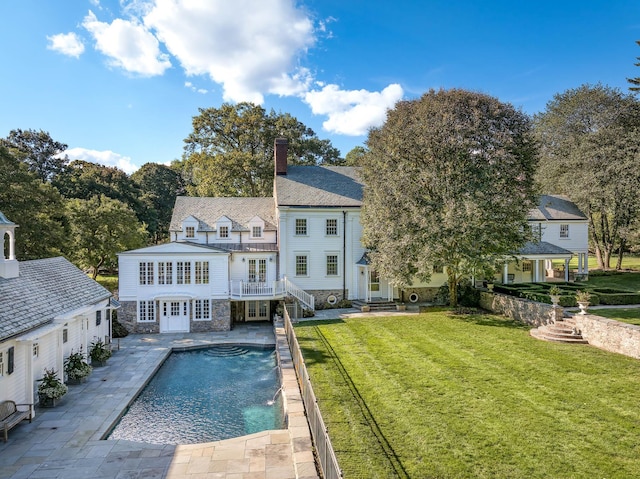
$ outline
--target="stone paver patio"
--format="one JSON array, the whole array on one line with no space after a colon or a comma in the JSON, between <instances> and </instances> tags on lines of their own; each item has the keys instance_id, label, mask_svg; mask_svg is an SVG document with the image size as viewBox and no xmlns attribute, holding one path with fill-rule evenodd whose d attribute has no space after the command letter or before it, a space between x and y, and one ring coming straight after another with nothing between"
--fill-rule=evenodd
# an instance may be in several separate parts
<instances>
[{"instance_id":1,"label":"stone paver patio","mask_svg":"<svg viewBox=\"0 0 640 479\"><path fill-rule=\"evenodd\" d=\"M69 391L54 409L38 408L32 423L24 422L10 431L8 443L0 443L0 479L51 478L71 479L78 478L107 479L164 478L215 479L270 479L317 478L308 427L286 341L282 327L266 323L240 325L228 332L188 334L131 335L120 340L120 347L104 367L95 369L85 384L69 386ZM171 350L209 344L235 344L276 345L280 357L285 411L288 419L288 429L262 432L239 438L194 445L159 445L120 440L101 440L128 405L150 378Z\"/></svg>"}]
</instances>

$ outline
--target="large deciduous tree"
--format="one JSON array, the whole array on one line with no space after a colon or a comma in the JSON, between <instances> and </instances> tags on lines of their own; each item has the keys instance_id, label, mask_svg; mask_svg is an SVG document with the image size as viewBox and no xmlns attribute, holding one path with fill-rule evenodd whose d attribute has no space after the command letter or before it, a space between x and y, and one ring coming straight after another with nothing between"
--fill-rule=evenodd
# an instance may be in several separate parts
<instances>
[{"instance_id":1,"label":"large deciduous tree","mask_svg":"<svg viewBox=\"0 0 640 479\"><path fill-rule=\"evenodd\" d=\"M0 145L0 211L4 213L7 218L20 226L16 231L16 256L18 260L26 260L37 259L60 255L66 242L63 199L57 190L48 183L43 183L37 175L29 171L27 165L10 154L8 150Z\"/></svg>"},{"instance_id":2,"label":"large deciduous tree","mask_svg":"<svg viewBox=\"0 0 640 479\"><path fill-rule=\"evenodd\" d=\"M147 235L146 229L138 221L135 213L129 206L120 201L112 199L104 195L98 195L86 200L80 199L72 199L67 202L66 209L70 227L70 254L74 262L81 267L91 269L94 280L102 267L114 267L117 263L117 253L143 246Z\"/></svg>"},{"instance_id":3,"label":"large deciduous tree","mask_svg":"<svg viewBox=\"0 0 640 479\"><path fill-rule=\"evenodd\" d=\"M249 103L243 102L234 105L225 103L219 108L199 109L199 115L193 118L193 131L185 140L184 154L182 163L183 176L189 180L187 193L198 196L246 196L253 197L268 196L272 194L274 168L273 163L274 140L278 137L288 138L288 153L290 164L340 164L339 151L327 140L320 140L312 130L290 115L271 111L267 113L262 107Z\"/></svg>"},{"instance_id":4,"label":"large deciduous tree","mask_svg":"<svg viewBox=\"0 0 640 479\"><path fill-rule=\"evenodd\" d=\"M49 133L42 130L38 131L30 129L26 130L17 129L11 130L7 138L0 139L0 145L6 147L13 156L26 163L29 170L37 175L43 183L51 180L64 169L69 160L67 156L61 154L67 149L67 145L52 139Z\"/></svg>"},{"instance_id":5,"label":"large deciduous tree","mask_svg":"<svg viewBox=\"0 0 640 479\"><path fill-rule=\"evenodd\" d=\"M168 238L171 218L176 196L184 194L184 185L179 172L167 166L155 163L147 163L131 175L131 179L135 182L141 193L140 200L148 212L145 221L152 240L156 243Z\"/></svg>"},{"instance_id":6,"label":"large deciduous tree","mask_svg":"<svg viewBox=\"0 0 640 479\"><path fill-rule=\"evenodd\" d=\"M458 89L427 92L420 99L400 102L388 113L384 126L370 131L367 142L368 149L362 171L365 186L362 216L364 244L371 249L370 256L372 267L400 287L409 285L416 279L429 281L434 267L445 267L447 271L450 303L457 305L457 286L463 278L471 274L495 273L496 262L514 253L531 237L527 225L527 212L537 204L533 179L536 165L536 149L528 116L510 106L486 95Z\"/></svg>"},{"instance_id":7,"label":"large deciduous tree","mask_svg":"<svg viewBox=\"0 0 640 479\"><path fill-rule=\"evenodd\" d=\"M538 178L544 192L567 194L589 217L590 246L594 249L600 269L609 269L612 254L618 252L617 268L621 267L622 258L638 226L640 177L640 102L631 95L623 94L620 90L601 85L585 85L556 95L547 105L545 111L534 118L535 131L540 144L541 157Z\"/></svg>"}]
</instances>

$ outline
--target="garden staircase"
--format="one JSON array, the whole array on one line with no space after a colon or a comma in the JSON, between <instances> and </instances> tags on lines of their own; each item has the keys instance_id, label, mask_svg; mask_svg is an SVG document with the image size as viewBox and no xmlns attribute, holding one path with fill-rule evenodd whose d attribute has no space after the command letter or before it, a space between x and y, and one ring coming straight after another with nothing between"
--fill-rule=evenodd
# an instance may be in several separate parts
<instances>
[{"instance_id":1,"label":"garden staircase","mask_svg":"<svg viewBox=\"0 0 640 479\"><path fill-rule=\"evenodd\" d=\"M565 318L561 320L557 320L552 323L535 328L530 331L531 336L543 340L555 342L578 344L588 344L588 341L583 338L580 331L577 329L575 321L571 318Z\"/></svg>"},{"instance_id":2,"label":"garden staircase","mask_svg":"<svg viewBox=\"0 0 640 479\"><path fill-rule=\"evenodd\" d=\"M352 300L352 306L359 309L363 306L368 305L371 311L396 311L396 303L392 301L375 301L367 302L359 300Z\"/></svg>"}]
</instances>

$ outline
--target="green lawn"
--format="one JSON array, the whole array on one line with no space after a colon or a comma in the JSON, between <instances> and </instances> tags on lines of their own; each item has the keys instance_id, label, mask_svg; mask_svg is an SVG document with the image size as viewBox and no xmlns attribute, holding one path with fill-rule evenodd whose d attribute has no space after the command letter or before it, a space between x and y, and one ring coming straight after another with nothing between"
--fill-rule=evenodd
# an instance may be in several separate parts
<instances>
[{"instance_id":1,"label":"green lawn","mask_svg":"<svg viewBox=\"0 0 640 479\"><path fill-rule=\"evenodd\" d=\"M606 309L595 309L591 311L592 314L618 320L623 322L640 326L640 308L614 308Z\"/></svg>"},{"instance_id":2,"label":"green lawn","mask_svg":"<svg viewBox=\"0 0 640 479\"><path fill-rule=\"evenodd\" d=\"M435 311L415 316L373 317L331 322L302 322L295 326L322 412L345 478L583 478L619 478L640 477L640 361L581 345L566 345L538 341L529 336L527 327L492 315L452 316L446 311Z\"/></svg>"},{"instance_id":3,"label":"green lawn","mask_svg":"<svg viewBox=\"0 0 640 479\"><path fill-rule=\"evenodd\" d=\"M113 292L118 289L118 275L97 275L96 281L104 287L111 292Z\"/></svg>"},{"instance_id":4,"label":"green lawn","mask_svg":"<svg viewBox=\"0 0 640 479\"><path fill-rule=\"evenodd\" d=\"M640 256L624 255L622 265L623 269L631 269L640 271ZM590 255L588 260L588 264L589 270L594 270L598 268L597 262L595 256ZM570 269L576 269L578 265L577 257L574 256L570 262ZM613 269L615 267L617 260L617 255L611 259L610 265ZM562 262L553 262L561 268L564 263Z\"/></svg>"},{"instance_id":5,"label":"green lawn","mask_svg":"<svg viewBox=\"0 0 640 479\"><path fill-rule=\"evenodd\" d=\"M597 287L612 288L636 292L640 291L640 272L609 272L605 275L590 274L586 284L590 287Z\"/></svg>"}]
</instances>

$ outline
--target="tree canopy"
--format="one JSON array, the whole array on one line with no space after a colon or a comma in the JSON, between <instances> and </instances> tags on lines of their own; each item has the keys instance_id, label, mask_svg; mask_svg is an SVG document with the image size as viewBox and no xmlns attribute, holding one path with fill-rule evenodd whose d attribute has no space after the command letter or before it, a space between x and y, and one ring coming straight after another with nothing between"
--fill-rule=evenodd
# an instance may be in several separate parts
<instances>
[{"instance_id":1,"label":"tree canopy","mask_svg":"<svg viewBox=\"0 0 640 479\"><path fill-rule=\"evenodd\" d=\"M69 160L66 155L61 154L67 149L67 145L52 139L48 132L43 131L15 129L17 130L11 130L7 138L0 140L0 144L9 150L12 155L27 164L29 170L37 175L43 183L49 181L62 171Z\"/></svg>"},{"instance_id":2,"label":"tree canopy","mask_svg":"<svg viewBox=\"0 0 640 479\"><path fill-rule=\"evenodd\" d=\"M639 92L640 90L640 77L636 77L632 78L628 78L627 80L632 86L629 87L629 90L633 92ZM635 67L636 66L640 67L640 56L636 58L639 60L639 62L635 63ZM640 46L640 40L639 40L635 42Z\"/></svg>"},{"instance_id":3,"label":"tree canopy","mask_svg":"<svg viewBox=\"0 0 640 479\"><path fill-rule=\"evenodd\" d=\"M640 209L640 199L637 193L640 187L640 102L631 95L623 94L620 90L601 85L585 85L556 95L547 105L545 111L534 118L535 132L541 146L540 168L537 177L545 193L562 193L567 195L588 215L590 243L596 254L600 269L609 269L611 256L616 250L619 254L617 268L621 267L622 256L633 237L633 231L637 228Z\"/></svg>"},{"instance_id":4,"label":"tree canopy","mask_svg":"<svg viewBox=\"0 0 640 479\"><path fill-rule=\"evenodd\" d=\"M385 125L370 131L367 141L368 149L362 171L365 184L362 218L364 244L370 249L371 267L400 287L410 285L416 278L428 282L434 267L445 267L448 277L450 304L457 305L457 287L462 278L470 274L494 274L496 262L514 254L530 237L526 214L537 204L533 179L537 161L536 150L529 118L511 106L486 95L458 89L427 92L420 99L400 102L388 113Z\"/></svg>"},{"instance_id":5,"label":"tree canopy","mask_svg":"<svg viewBox=\"0 0 640 479\"><path fill-rule=\"evenodd\" d=\"M183 160L181 164L183 175L188 182L186 187L189 194L196 196L242 196L257 197L272 195L274 164L273 166L274 142L277 137L287 137L289 162L295 164L340 164L339 151L327 140L320 140L314 132L289 114L277 113L272 110L268 113L261 107L245 101L234 105L226 103L219 108L199 109L199 115L193 118L193 131L185 140Z\"/></svg>"}]
</instances>

